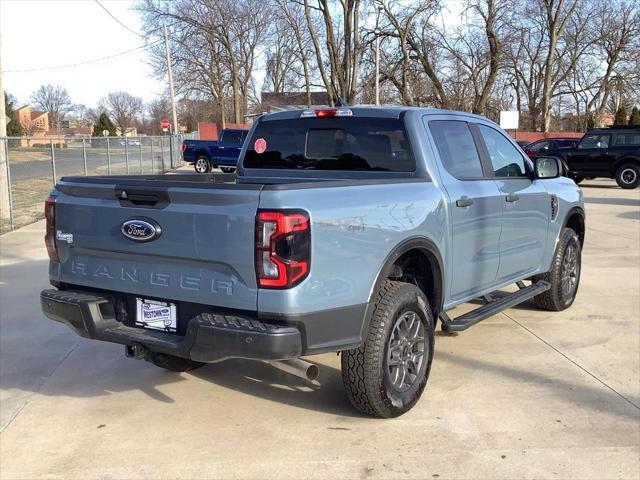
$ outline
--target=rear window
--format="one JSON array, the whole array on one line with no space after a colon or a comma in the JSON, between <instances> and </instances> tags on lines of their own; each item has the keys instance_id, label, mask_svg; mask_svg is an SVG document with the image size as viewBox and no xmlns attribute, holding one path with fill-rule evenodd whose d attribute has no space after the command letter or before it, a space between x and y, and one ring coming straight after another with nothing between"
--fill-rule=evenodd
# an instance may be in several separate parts
<instances>
[{"instance_id":1,"label":"rear window","mask_svg":"<svg viewBox=\"0 0 640 480\"><path fill-rule=\"evenodd\" d=\"M222 143L225 144L231 144L235 145L243 143L242 142L242 138L243 132L239 131L225 131L222 137Z\"/></svg>"},{"instance_id":2,"label":"rear window","mask_svg":"<svg viewBox=\"0 0 640 480\"><path fill-rule=\"evenodd\" d=\"M415 170L415 161L402 123L399 119L379 118L349 117L345 118L316 118L273 120L259 123L249 142L243 164L245 168L370 171L410 172Z\"/></svg>"}]
</instances>

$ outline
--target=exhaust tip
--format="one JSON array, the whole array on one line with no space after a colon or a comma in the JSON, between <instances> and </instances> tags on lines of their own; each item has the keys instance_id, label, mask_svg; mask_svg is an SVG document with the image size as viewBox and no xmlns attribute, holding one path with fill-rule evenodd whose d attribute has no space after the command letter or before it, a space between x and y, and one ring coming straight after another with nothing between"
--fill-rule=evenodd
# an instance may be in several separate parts
<instances>
[{"instance_id":1,"label":"exhaust tip","mask_svg":"<svg viewBox=\"0 0 640 480\"><path fill-rule=\"evenodd\" d=\"M310 364L306 370L306 376L309 381L316 381L319 376L319 369L317 365L313 364Z\"/></svg>"}]
</instances>

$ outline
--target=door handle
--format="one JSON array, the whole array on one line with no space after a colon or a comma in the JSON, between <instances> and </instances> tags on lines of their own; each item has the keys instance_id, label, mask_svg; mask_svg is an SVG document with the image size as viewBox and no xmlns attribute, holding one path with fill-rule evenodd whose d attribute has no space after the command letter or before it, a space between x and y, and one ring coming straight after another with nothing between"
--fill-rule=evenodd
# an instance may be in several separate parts
<instances>
[{"instance_id":1,"label":"door handle","mask_svg":"<svg viewBox=\"0 0 640 480\"><path fill-rule=\"evenodd\" d=\"M456 206L459 207L468 207L474 204L474 200L469 198L465 196L464 196L462 197L456 201Z\"/></svg>"},{"instance_id":2,"label":"door handle","mask_svg":"<svg viewBox=\"0 0 640 480\"><path fill-rule=\"evenodd\" d=\"M518 199L519 201L519 197L517 194L511 193L505 197L506 202L512 203L517 201Z\"/></svg>"}]
</instances>

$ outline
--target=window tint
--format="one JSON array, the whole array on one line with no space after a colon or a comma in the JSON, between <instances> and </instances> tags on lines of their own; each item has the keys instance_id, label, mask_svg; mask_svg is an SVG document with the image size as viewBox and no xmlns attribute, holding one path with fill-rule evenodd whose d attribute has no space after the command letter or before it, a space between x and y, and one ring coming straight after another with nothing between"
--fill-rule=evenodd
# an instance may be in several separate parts
<instances>
[{"instance_id":1,"label":"window tint","mask_svg":"<svg viewBox=\"0 0 640 480\"><path fill-rule=\"evenodd\" d=\"M429 128L432 134L442 162L446 170L452 175L457 178L478 178L483 176L480 158L471 132L467 123L462 121L433 121L429 122Z\"/></svg>"},{"instance_id":2,"label":"window tint","mask_svg":"<svg viewBox=\"0 0 640 480\"><path fill-rule=\"evenodd\" d=\"M555 148L560 148L573 147L578 142L574 140L556 140L556 144Z\"/></svg>"},{"instance_id":3,"label":"window tint","mask_svg":"<svg viewBox=\"0 0 640 480\"><path fill-rule=\"evenodd\" d=\"M227 131L223 133L222 144L237 145L242 143L242 132L240 131Z\"/></svg>"},{"instance_id":4,"label":"window tint","mask_svg":"<svg viewBox=\"0 0 640 480\"><path fill-rule=\"evenodd\" d=\"M578 149L587 149L604 148L608 148L610 140L610 134L588 134L583 137L578 146Z\"/></svg>"},{"instance_id":5,"label":"window tint","mask_svg":"<svg viewBox=\"0 0 640 480\"><path fill-rule=\"evenodd\" d=\"M526 176L526 170L525 161L522 155L516 147L500 132L490 127L483 125L477 125L480 131L486 146L493 168L495 176L500 177L519 177Z\"/></svg>"},{"instance_id":6,"label":"window tint","mask_svg":"<svg viewBox=\"0 0 640 480\"><path fill-rule=\"evenodd\" d=\"M616 145L627 145L640 146L640 133L629 132L631 133L621 133L617 134L616 139Z\"/></svg>"},{"instance_id":7,"label":"window tint","mask_svg":"<svg viewBox=\"0 0 640 480\"><path fill-rule=\"evenodd\" d=\"M323 170L380 171L409 172L415 170L416 164L402 123L400 119L384 118L348 117L344 118L312 118L263 121L259 123L249 143L244 160L244 168L267 168Z\"/></svg>"},{"instance_id":8,"label":"window tint","mask_svg":"<svg viewBox=\"0 0 640 480\"><path fill-rule=\"evenodd\" d=\"M533 145L527 146L527 150L534 152L538 152L541 150L546 149L549 147L550 143L549 141L541 141Z\"/></svg>"}]
</instances>

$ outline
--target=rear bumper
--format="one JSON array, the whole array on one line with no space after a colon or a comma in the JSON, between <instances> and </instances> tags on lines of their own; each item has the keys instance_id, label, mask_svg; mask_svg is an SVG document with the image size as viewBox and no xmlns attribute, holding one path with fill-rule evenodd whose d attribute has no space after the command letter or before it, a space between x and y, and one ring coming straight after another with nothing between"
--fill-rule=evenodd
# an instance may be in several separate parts
<instances>
[{"instance_id":1,"label":"rear bumper","mask_svg":"<svg viewBox=\"0 0 640 480\"><path fill-rule=\"evenodd\" d=\"M269 360L279 360L299 357L302 353L302 338L300 330L294 326L283 326L270 324L246 317L231 315L218 315L210 313L202 313L190 319L184 336L128 326L117 320L112 298L81 291L61 291L49 289L41 291L41 309L48 318L66 324L80 336L130 346L141 346L150 351L163 353L203 362L212 363L231 358L243 358Z\"/></svg>"}]
</instances>

